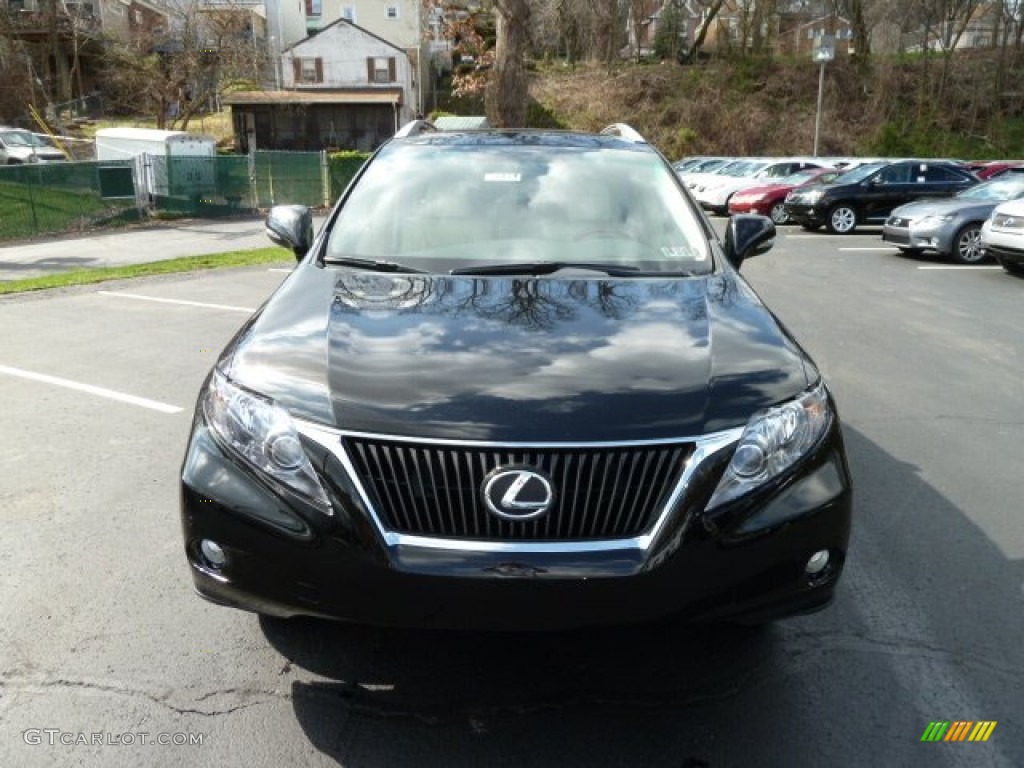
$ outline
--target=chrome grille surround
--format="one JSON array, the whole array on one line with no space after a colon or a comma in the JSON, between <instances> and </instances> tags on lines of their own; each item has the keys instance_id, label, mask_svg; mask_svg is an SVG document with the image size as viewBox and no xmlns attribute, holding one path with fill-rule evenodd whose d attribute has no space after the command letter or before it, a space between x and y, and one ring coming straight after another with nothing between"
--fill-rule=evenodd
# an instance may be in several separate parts
<instances>
[{"instance_id":1,"label":"chrome grille surround","mask_svg":"<svg viewBox=\"0 0 1024 768\"><path fill-rule=\"evenodd\" d=\"M410 546L432 549L489 552L528 552L543 553L603 551L648 549L666 523L669 515L684 495L694 474L707 458L738 441L744 431L741 427L696 437L665 440L570 443L566 442L536 442L526 443L416 438L341 430L294 418L299 432L321 445L338 459L370 514L386 546ZM407 446L405 451L395 451L395 461L403 454L407 462L410 449L465 450L502 454L587 452L632 449L672 449L680 452L681 471L672 473L675 481L667 485L667 494L647 519L641 530L633 535L601 538L550 540L481 538L418 533L398 530L386 522L353 459L350 444L357 442Z\"/></svg>"}]
</instances>

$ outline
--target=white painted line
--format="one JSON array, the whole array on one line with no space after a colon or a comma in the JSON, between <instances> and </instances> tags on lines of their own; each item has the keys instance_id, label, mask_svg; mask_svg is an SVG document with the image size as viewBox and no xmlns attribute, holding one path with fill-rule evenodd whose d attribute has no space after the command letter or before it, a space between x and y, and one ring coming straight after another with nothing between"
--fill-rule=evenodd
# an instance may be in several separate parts
<instances>
[{"instance_id":1,"label":"white painted line","mask_svg":"<svg viewBox=\"0 0 1024 768\"><path fill-rule=\"evenodd\" d=\"M249 314L255 312L255 308L238 306L173 299L143 295L121 292L98 291L97 293L101 295L172 304L179 305L218 309L230 311L243 312Z\"/></svg>"},{"instance_id":2,"label":"white painted line","mask_svg":"<svg viewBox=\"0 0 1024 768\"><path fill-rule=\"evenodd\" d=\"M181 412L183 408L128 394L104 388L16 368L0 365L0 373L62 387L91 394L113 400L127 403L164 413L173 414Z\"/></svg>"},{"instance_id":3,"label":"white painted line","mask_svg":"<svg viewBox=\"0 0 1024 768\"><path fill-rule=\"evenodd\" d=\"M874 252L891 252L898 249L894 246L887 246L885 247L842 247L837 250L842 251L851 251Z\"/></svg>"},{"instance_id":4,"label":"white painted line","mask_svg":"<svg viewBox=\"0 0 1024 768\"><path fill-rule=\"evenodd\" d=\"M918 266L918 270L1000 270L1003 268L998 265L988 266L990 265L930 265L926 266Z\"/></svg>"},{"instance_id":5,"label":"white painted line","mask_svg":"<svg viewBox=\"0 0 1024 768\"><path fill-rule=\"evenodd\" d=\"M270 272L285 273L290 273L294 271L293 269L275 268L270 268L266 271Z\"/></svg>"}]
</instances>

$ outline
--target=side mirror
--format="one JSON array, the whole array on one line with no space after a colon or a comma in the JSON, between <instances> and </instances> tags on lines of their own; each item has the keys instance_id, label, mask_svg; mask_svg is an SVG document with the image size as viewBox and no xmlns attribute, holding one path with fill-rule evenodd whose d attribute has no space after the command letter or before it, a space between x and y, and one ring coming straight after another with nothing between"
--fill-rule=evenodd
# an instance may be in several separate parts
<instances>
[{"instance_id":1,"label":"side mirror","mask_svg":"<svg viewBox=\"0 0 1024 768\"><path fill-rule=\"evenodd\" d=\"M773 247L776 234L776 227L769 217L752 214L736 214L729 219L725 235L724 244L725 256L732 266L738 270L743 262L748 258L765 253Z\"/></svg>"},{"instance_id":2,"label":"side mirror","mask_svg":"<svg viewBox=\"0 0 1024 768\"><path fill-rule=\"evenodd\" d=\"M276 244L292 250L297 260L301 260L311 247L314 237L311 211L308 207L300 205L280 205L272 208L265 222L267 236Z\"/></svg>"}]
</instances>

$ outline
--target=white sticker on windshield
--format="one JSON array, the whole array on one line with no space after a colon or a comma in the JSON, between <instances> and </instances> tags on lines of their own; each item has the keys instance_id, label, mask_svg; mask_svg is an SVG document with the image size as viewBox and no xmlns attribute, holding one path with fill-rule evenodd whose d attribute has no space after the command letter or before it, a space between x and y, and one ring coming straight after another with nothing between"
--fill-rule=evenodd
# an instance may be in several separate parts
<instances>
[{"instance_id":1,"label":"white sticker on windshield","mask_svg":"<svg viewBox=\"0 0 1024 768\"><path fill-rule=\"evenodd\" d=\"M485 182L498 182L513 183L521 181L521 173L505 172L491 172L485 174L484 179Z\"/></svg>"},{"instance_id":2,"label":"white sticker on windshield","mask_svg":"<svg viewBox=\"0 0 1024 768\"><path fill-rule=\"evenodd\" d=\"M666 259L703 261L706 257L704 253L694 253L686 246L665 246L660 249L663 255Z\"/></svg>"}]
</instances>

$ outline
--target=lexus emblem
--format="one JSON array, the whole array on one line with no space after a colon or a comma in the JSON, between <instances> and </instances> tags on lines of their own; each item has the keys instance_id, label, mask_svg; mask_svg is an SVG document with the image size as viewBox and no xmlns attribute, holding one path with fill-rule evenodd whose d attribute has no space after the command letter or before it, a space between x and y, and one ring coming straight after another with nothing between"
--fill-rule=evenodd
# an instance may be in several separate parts
<instances>
[{"instance_id":1,"label":"lexus emblem","mask_svg":"<svg viewBox=\"0 0 1024 768\"><path fill-rule=\"evenodd\" d=\"M549 510L554 500L554 491L550 482L546 476L537 470L525 467L500 467L489 474L485 479L482 489L482 496L488 510L498 517L508 520L531 520L539 517Z\"/></svg>"}]
</instances>

